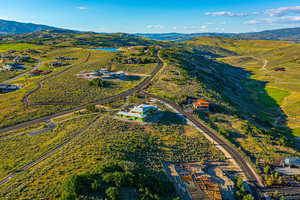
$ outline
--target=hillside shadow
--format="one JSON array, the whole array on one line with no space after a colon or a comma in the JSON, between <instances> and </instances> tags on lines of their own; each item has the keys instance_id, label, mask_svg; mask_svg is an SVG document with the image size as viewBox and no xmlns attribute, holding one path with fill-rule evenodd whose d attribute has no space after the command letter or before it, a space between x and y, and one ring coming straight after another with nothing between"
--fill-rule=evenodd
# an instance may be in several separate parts
<instances>
[{"instance_id":1,"label":"hillside shadow","mask_svg":"<svg viewBox=\"0 0 300 200\"><path fill-rule=\"evenodd\" d=\"M141 77L139 76L132 75L128 75L126 79L123 80L128 81L137 81L141 79Z\"/></svg>"},{"instance_id":2,"label":"hillside shadow","mask_svg":"<svg viewBox=\"0 0 300 200\"><path fill-rule=\"evenodd\" d=\"M185 125L187 124L187 120L184 118L180 116L176 113L168 111L159 111L155 113L156 114L152 117L146 120L146 122L150 123L154 123L162 125Z\"/></svg>"},{"instance_id":3,"label":"hillside shadow","mask_svg":"<svg viewBox=\"0 0 300 200\"><path fill-rule=\"evenodd\" d=\"M273 142L283 137L286 142L292 146L292 139L293 137L291 129L287 125L287 116L274 99L267 93L266 88L267 82L256 80L251 78L252 72L244 69L240 67L218 62L214 59L210 59L199 54L189 53L189 56L185 51L185 55L180 57L180 54L175 55L178 62L179 60L179 66L185 70L190 78L196 80L204 86L201 92L200 96L208 97L213 95L216 99L220 99L220 102L216 102L211 106L214 113L223 113L229 115L235 115L242 119L247 120L256 125L255 126L264 130L264 134L271 135ZM225 107L221 102L230 105ZM204 115L204 119L208 117Z\"/></svg>"}]
</instances>

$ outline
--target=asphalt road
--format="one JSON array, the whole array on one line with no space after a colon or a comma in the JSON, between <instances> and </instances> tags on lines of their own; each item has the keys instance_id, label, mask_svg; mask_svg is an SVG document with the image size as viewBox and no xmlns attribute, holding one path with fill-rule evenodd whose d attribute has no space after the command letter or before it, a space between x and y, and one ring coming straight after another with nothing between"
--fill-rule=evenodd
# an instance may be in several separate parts
<instances>
[{"instance_id":1,"label":"asphalt road","mask_svg":"<svg viewBox=\"0 0 300 200\"><path fill-rule=\"evenodd\" d=\"M263 187L263 186L258 176L249 166L249 165L246 160L241 154L240 152L239 152L226 141L217 134L211 131L191 114L186 112L177 104L167 99L147 93L144 92L143 94L158 100L169 105L179 113L184 116L198 128L200 129L212 139L213 139L215 143L222 146L236 163L237 163L245 175L247 179L252 186L253 195L257 198L255 199L259 199L259 191L257 191L257 188Z\"/></svg>"},{"instance_id":2,"label":"asphalt road","mask_svg":"<svg viewBox=\"0 0 300 200\"><path fill-rule=\"evenodd\" d=\"M146 77L142 82L133 88L126 91L120 94L102 99L92 103L90 104L96 105L105 104L120 100L132 95L146 88L151 82L155 76L161 69L163 67L163 63L161 59L160 59L157 65L152 72L150 76ZM9 131L16 130L20 128L23 128L27 126L43 122L59 116L75 112L84 109L86 105L81 105L77 107L76 108L61 112L60 112L46 116L36 119L17 124L15 125L0 129L0 134ZM50 104L51 105L64 105L64 103L58 102L56 103L54 102ZM41 103L38 105L49 105L48 103L44 102L46 103ZM69 105L71 104L66 104Z\"/></svg>"},{"instance_id":3,"label":"asphalt road","mask_svg":"<svg viewBox=\"0 0 300 200\"><path fill-rule=\"evenodd\" d=\"M150 94L144 93L151 97L159 100L166 103L171 106L176 110L183 115L188 119L196 126L206 133L210 137L218 144L222 146L231 156L240 167L242 171L243 171L249 182L253 187L253 195L258 199L260 198L257 190L255 189L263 186L259 178L255 173L250 167L245 158L233 147L225 141L215 133L211 131L205 126L198 121L192 114L186 112L177 104L166 99ZM164 65L162 59L158 56L160 60L159 62L149 77L145 78L140 84L129 90L118 95L113 96L102 99L93 103L93 105L110 103L118 100L123 99L136 93L144 90L148 86ZM79 135L85 132L97 119L95 119L90 125L83 130L78 132L75 136L44 155L28 164L19 170L11 174L4 179L0 181L0 185L9 181L12 177L16 176L19 172L23 171L33 166L42 161L71 141ZM74 112L83 109L85 106L85 104L74 109L54 114L30 121L21 123L17 125L1 129L0 132L1 133L25 127L33 124L40 123L55 117ZM60 104L59 102L56 104Z\"/></svg>"},{"instance_id":4,"label":"asphalt road","mask_svg":"<svg viewBox=\"0 0 300 200\"><path fill-rule=\"evenodd\" d=\"M61 71L51 76L49 76L42 80L38 82L38 87L28 93L24 96L22 100L24 104L29 105L53 105L51 104L47 104L33 103L29 101L29 97L40 89L42 88L43 82L45 82L45 81L55 77L67 71L72 68L72 66L75 64L68 66L68 67ZM83 64L89 61L90 57L91 57L91 53L89 52L87 57L86 58L82 63Z\"/></svg>"},{"instance_id":5,"label":"asphalt road","mask_svg":"<svg viewBox=\"0 0 300 200\"><path fill-rule=\"evenodd\" d=\"M0 180L0 185L9 182L10 179L14 177L19 173L32 167L41 162L50 156L57 151L80 135L87 131L100 117L99 115L95 120L94 120L84 129L78 132L71 138L67 140L58 146L54 149L27 164L21 168L13 172L6 177L4 179ZM163 67L163 63L161 59L160 60L155 68L152 72L150 76L144 79L140 84L129 90L118 95L117 95L103 99L93 103L95 105L100 104L104 104L116 101L127 97L146 88L151 82L155 76L161 69ZM82 109L85 106L81 106L74 109L58 113L57 113L34 120L18 124L18 125L13 126L1 129L0 132L1 133L14 130L21 128L23 128L30 125L43 122L59 116L74 112Z\"/></svg>"},{"instance_id":6,"label":"asphalt road","mask_svg":"<svg viewBox=\"0 0 300 200\"><path fill-rule=\"evenodd\" d=\"M102 115L98 115L85 129L81 130L74 134L74 136L67 140L63 142L63 143L56 147L52 150L46 153L38 158L27 164L21 168L11 173L6 177L1 180L0 181L0 185L1 185L10 181L10 179L16 176L17 174L22 172L36 165L44 160L56 152L79 136L86 132L101 116Z\"/></svg>"},{"instance_id":7,"label":"asphalt road","mask_svg":"<svg viewBox=\"0 0 300 200\"><path fill-rule=\"evenodd\" d=\"M53 122L49 120L47 120L46 123L47 123L47 127L43 129L36 131L35 131L28 133L27 134L31 136L36 136L49 131L55 129L57 126L58 125Z\"/></svg>"}]
</instances>

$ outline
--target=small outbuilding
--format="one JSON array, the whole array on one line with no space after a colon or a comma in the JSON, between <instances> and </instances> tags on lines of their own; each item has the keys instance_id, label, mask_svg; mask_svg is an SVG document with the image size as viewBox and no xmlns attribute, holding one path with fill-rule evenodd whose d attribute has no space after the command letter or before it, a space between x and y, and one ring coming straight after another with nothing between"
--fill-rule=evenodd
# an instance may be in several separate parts
<instances>
[{"instance_id":1,"label":"small outbuilding","mask_svg":"<svg viewBox=\"0 0 300 200\"><path fill-rule=\"evenodd\" d=\"M209 102L204 99L197 99L196 101L192 103L194 109L198 110L199 111L207 111L208 113L209 109L209 104L210 106Z\"/></svg>"},{"instance_id":2,"label":"small outbuilding","mask_svg":"<svg viewBox=\"0 0 300 200\"><path fill-rule=\"evenodd\" d=\"M282 162L284 166L293 167L295 167L300 168L300 158L288 157L284 159L283 160Z\"/></svg>"},{"instance_id":3,"label":"small outbuilding","mask_svg":"<svg viewBox=\"0 0 300 200\"><path fill-rule=\"evenodd\" d=\"M0 84L0 93L5 93L13 91L20 89L20 87L15 85L12 85Z\"/></svg>"}]
</instances>

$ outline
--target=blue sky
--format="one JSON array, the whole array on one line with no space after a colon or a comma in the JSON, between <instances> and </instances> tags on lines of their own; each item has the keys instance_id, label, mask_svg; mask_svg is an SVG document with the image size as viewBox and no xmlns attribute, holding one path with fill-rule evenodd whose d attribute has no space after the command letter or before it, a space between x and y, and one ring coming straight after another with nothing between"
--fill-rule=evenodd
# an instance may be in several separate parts
<instances>
[{"instance_id":1,"label":"blue sky","mask_svg":"<svg viewBox=\"0 0 300 200\"><path fill-rule=\"evenodd\" d=\"M101 32L154 33L179 32L185 33L202 32L247 32L290 27L300 27L300 1L292 0L186 0L25 0L5 0L1 2L0 11L0 19L14 20L24 22L30 22L80 30Z\"/></svg>"}]
</instances>

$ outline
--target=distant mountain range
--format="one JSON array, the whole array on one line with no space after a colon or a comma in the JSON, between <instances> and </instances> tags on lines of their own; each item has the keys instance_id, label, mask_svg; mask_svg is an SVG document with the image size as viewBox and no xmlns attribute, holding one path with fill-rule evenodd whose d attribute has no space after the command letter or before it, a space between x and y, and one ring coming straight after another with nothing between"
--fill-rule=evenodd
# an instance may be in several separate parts
<instances>
[{"instance_id":1,"label":"distant mountain range","mask_svg":"<svg viewBox=\"0 0 300 200\"><path fill-rule=\"evenodd\" d=\"M143 37L154 40L171 41L185 41L190 40L197 37L205 36L224 37L233 37L234 35L235 34L225 33L191 33L191 34L175 33L138 33L134 35L138 36Z\"/></svg>"},{"instance_id":2,"label":"distant mountain range","mask_svg":"<svg viewBox=\"0 0 300 200\"><path fill-rule=\"evenodd\" d=\"M285 29L269 30L260 32L242 33L194 33L190 34L174 33L166 33L158 34L160 33L155 34L149 33L151 34L143 33L135 34L135 35L155 40L159 40L180 41L185 41L190 40L194 38L204 36L225 37L233 38L238 39L261 40L274 40L287 41L300 42L300 28L289 28Z\"/></svg>"},{"instance_id":3,"label":"distant mountain range","mask_svg":"<svg viewBox=\"0 0 300 200\"><path fill-rule=\"evenodd\" d=\"M1 35L20 34L36 32L46 30L62 30L62 29L50 26L36 24L30 23L25 23L17 22L13 21L3 20L0 19L0 33Z\"/></svg>"},{"instance_id":4,"label":"distant mountain range","mask_svg":"<svg viewBox=\"0 0 300 200\"><path fill-rule=\"evenodd\" d=\"M133 35L144 37L149 39L158 40L179 41L183 41L190 40L194 38L204 36L225 37L241 39L266 40L276 40L287 41L300 42L300 28L288 28L286 29L281 29L264 31L260 32L244 33L235 34L237 33L194 33L190 34L174 33L164 33L160 34L160 33L155 34L139 33ZM49 26L30 23L23 23L14 21L0 20L0 35L5 35L20 34L37 32L47 30L66 30L60 28Z\"/></svg>"}]
</instances>

